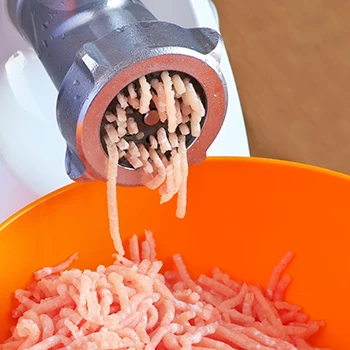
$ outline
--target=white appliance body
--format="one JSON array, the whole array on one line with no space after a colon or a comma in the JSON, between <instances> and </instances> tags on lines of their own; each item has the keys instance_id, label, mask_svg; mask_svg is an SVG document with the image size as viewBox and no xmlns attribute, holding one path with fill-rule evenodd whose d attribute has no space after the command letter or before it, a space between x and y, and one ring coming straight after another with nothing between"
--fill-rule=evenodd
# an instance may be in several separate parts
<instances>
[{"instance_id":1,"label":"white appliance body","mask_svg":"<svg viewBox=\"0 0 350 350\"><path fill-rule=\"evenodd\" d=\"M42 196L70 183L71 181L66 174L64 165L65 143L58 129L55 111L57 92L35 53L16 31L7 17L4 0L0 5L0 129L0 223L19 209ZM227 116L223 127L215 141L208 151L209 156L221 155L226 156L249 156L249 150L245 126L234 78L226 51L224 51L221 67L227 81L229 93L229 102ZM214 4L209 0L142 0L158 19L172 22L185 27L209 27L219 30L218 16Z\"/></svg>"}]
</instances>

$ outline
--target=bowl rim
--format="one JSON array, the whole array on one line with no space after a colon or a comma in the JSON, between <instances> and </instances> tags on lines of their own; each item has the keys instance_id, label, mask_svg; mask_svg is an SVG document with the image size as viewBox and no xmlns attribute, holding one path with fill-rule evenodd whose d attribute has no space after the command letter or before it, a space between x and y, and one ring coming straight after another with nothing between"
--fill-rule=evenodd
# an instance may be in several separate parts
<instances>
[{"instance_id":1,"label":"bowl rim","mask_svg":"<svg viewBox=\"0 0 350 350\"><path fill-rule=\"evenodd\" d=\"M228 162L255 163L274 165L282 166L290 168L296 168L314 172L345 180L350 181L350 175L345 174L337 171L324 168L318 166L300 163L292 161L272 159L271 158L251 157L225 156L212 156L206 158L205 162L213 164L220 162L224 163ZM0 232L22 215L40 205L48 200L53 198L72 189L82 186L86 183L82 182L74 182L58 189L43 196L24 207L15 213L3 222L0 225Z\"/></svg>"}]
</instances>

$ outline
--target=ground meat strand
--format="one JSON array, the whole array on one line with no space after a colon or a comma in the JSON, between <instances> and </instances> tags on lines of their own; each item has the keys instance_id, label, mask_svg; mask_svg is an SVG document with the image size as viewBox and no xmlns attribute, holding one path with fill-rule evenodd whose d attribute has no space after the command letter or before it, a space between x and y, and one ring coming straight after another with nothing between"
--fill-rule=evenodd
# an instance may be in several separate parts
<instances>
[{"instance_id":1,"label":"ground meat strand","mask_svg":"<svg viewBox=\"0 0 350 350\"><path fill-rule=\"evenodd\" d=\"M148 82L146 76L139 78L138 84L132 83L128 85L126 90L117 95L116 115L107 110L105 119L108 124L104 127L110 140L117 144L120 152L119 159L127 160L134 169L142 169L143 173L142 177L144 185L152 189L159 188L162 203L169 201L178 193L178 204L177 217L184 218L186 211L186 187L184 181L187 181L187 167L184 162L186 150L186 140L181 136L200 136L201 130L201 121L205 114L204 105L189 78L182 79L177 73L172 76L167 70L160 74L160 79L155 78ZM153 135L149 135L147 141L144 142L145 133L141 131L140 127L132 115L138 111L143 114L149 112L152 99L158 113L159 120L162 125ZM142 156L137 152L134 143L129 138L136 134L136 140L141 141L144 148ZM156 151L146 157L144 151L150 152L151 148ZM183 139L183 145L179 144L179 138ZM164 159L165 154L168 159L169 163ZM126 142L125 136L130 136Z\"/></svg>"}]
</instances>

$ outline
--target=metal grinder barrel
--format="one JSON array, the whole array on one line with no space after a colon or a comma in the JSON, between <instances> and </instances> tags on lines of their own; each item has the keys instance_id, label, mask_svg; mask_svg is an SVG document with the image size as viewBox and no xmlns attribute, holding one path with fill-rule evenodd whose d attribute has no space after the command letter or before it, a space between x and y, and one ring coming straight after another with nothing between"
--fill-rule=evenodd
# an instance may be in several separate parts
<instances>
[{"instance_id":1,"label":"metal grinder barrel","mask_svg":"<svg viewBox=\"0 0 350 350\"><path fill-rule=\"evenodd\" d=\"M75 181L105 180L107 175L106 167L107 156L101 141L101 127L104 113L117 94L129 84L142 76L166 70L186 75L194 79L201 88L202 94L201 99L205 100L206 114L200 136L188 143L188 160L190 165L199 162L205 158L206 152L216 137L223 123L227 107L227 91L225 82L219 67L220 63L222 44L221 36L213 29L205 28L187 29L168 22L158 21L146 7L138 0L8 0L8 9L11 20L23 37L31 44L59 92L57 103L57 119L60 130L67 143L66 168L68 175ZM141 171L122 166L119 171L118 184L132 186L141 185Z\"/></svg>"}]
</instances>

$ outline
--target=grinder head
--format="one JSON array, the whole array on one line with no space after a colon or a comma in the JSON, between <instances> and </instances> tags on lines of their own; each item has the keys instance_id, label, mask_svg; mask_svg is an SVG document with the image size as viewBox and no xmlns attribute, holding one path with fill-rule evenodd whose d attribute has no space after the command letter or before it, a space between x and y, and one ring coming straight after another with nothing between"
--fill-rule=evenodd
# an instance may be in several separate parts
<instances>
[{"instance_id":1,"label":"grinder head","mask_svg":"<svg viewBox=\"0 0 350 350\"><path fill-rule=\"evenodd\" d=\"M139 0L120 0L112 3L106 0L78 0L73 7L72 1L25 0L8 0L10 15L17 28L33 46L59 91L57 106L57 117L60 130L67 143L66 167L68 175L75 181L106 180L108 157L103 139L104 131L104 114L115 107L115 98L118 93L126 90L128 85L143 76L149 80L160 75L161 71L168 71L170 75L178 74L183 78L189 77L197 92L205 109L205 115L201 123L201 134L197 137L187 137L188 159L189 165L200 162L205 158L207 150L217 136L225 118L227 103L227 91L225 82L219 67L222 47L221 37L214 29L204 28L187 29L167 22L157 21ZM119 163L118 184L134 186L142 184L142 169L135 169L122 159ZM143 136L133 140L138 144L148 142L148 137L153 134L162 126L160 122L155 125L145 122L147 115L143 115L134 110L133 115ZM32 21L28 20L28 11L32 14Z\"/></svg>"}]
</instances>

